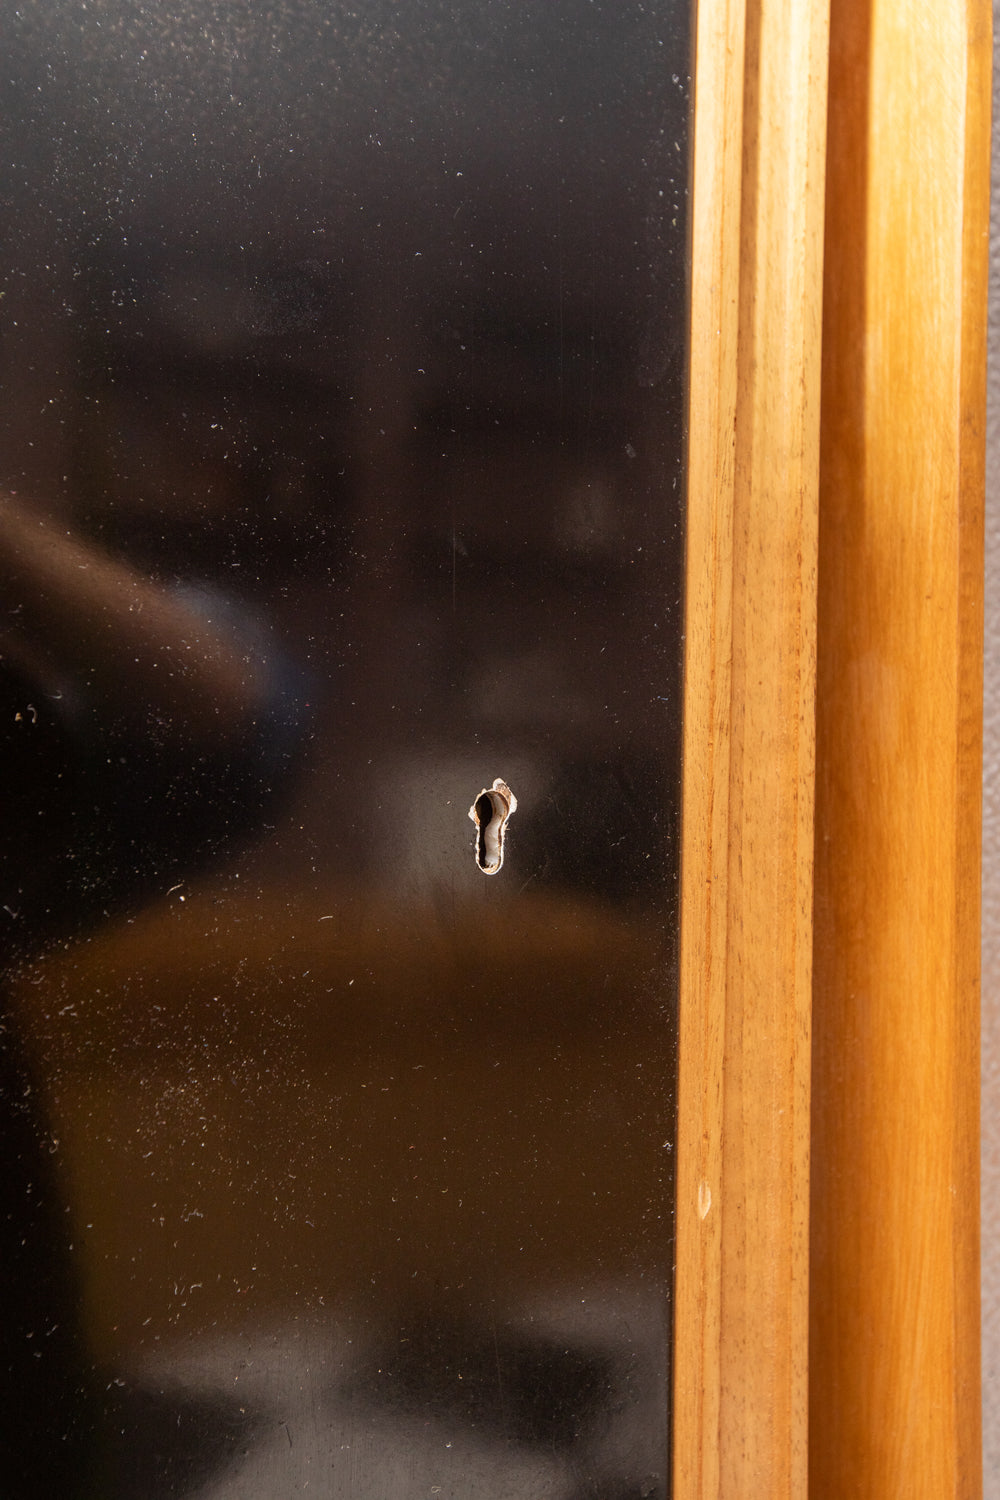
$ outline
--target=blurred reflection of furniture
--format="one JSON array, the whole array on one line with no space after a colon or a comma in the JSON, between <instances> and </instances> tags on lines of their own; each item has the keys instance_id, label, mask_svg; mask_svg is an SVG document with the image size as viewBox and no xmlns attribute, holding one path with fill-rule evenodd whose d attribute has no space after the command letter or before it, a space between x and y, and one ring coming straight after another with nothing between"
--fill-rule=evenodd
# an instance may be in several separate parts
<instances>
[{"instance_id":1,"label":"blurred reflection of furniture","mask_svg":"<svg viewBox=\"0 0 1000 1500\"><path fill-rule=\"evenodd\" d=\"M86 1284L86 1317L98 1355L112 1363L206 1326L236 1328L308 1309L373 1308L377 1317L439 1301L467 1313L487 1297L504 1305L609 1276L661 1280L668 1271L673 1150L669 1076L642 1061L663 1054L673 961L661 922L551 895L465 904L441 922L433 910L336 890L321 904L290 889L261 896L206 883L168 896L142 914L26 966L16 982L15 1007L45 1087L58 1158L67 1168Z\"/></svg>"}]
</instances>

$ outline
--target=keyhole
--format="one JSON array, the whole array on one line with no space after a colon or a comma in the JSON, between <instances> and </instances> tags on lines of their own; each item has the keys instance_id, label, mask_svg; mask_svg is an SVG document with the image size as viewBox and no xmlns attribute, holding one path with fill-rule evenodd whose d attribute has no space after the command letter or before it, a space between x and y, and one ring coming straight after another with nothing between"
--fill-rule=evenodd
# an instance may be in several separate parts
<instances>
[{"instance_id":1,"label":"keyhole","mask_svg":"<svg viewBox=\"0 0 1000 1500\"><path fill-rule=\"evenodd\" d=\"M510 788L498 777L490 789L485 789L478 795L469 811L469 816L476 826L476 861L479 868L484 874L496 874L502 866L504 851L504 836L507 822L517 807L517 800Z\"/></svg>"}]
</instances>

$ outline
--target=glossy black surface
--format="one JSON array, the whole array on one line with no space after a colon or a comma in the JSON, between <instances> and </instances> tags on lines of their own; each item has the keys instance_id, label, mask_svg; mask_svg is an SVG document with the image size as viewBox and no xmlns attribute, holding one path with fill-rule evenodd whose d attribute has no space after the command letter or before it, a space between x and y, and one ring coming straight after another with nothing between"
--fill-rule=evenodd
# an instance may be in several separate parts
<instances>
[{"instance_id":1,"label":"glossy black surface","mask_svg":"<svg viewBox=\"0 0 1000 1500\"><path fill-rule=\"evenodd\" d=\"M195 3L166 10L121 0L4 4L2 262L0 269L0 734L3 984L0 1066L0 1494L253 1500L282 1496L661 1497L667 1493L679 784L689 15L670 3ZM499 777L515 795L497 874L482 874L490 840L468 818Z\"/></svg>"}]
</instances>

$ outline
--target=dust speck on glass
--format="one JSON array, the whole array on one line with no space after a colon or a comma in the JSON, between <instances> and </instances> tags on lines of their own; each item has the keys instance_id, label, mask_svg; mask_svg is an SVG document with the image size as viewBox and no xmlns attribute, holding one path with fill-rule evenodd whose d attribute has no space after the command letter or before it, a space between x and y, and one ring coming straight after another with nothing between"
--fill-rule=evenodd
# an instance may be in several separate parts
<instances>
[{"instance_id":1,"label":"dust speck on glass","mask_svg":"<svg viewBox=\"0 0 1000 1500\"><path fill-rule=\"evenodd\" d=\"M0 945L0 1493L12 1500L273 1500L274 1496L655 1497L668 1494L686 348L690 13L672 0L413 0L143 3L139 0L0 2L0 182Z\"/></svg>"}]
</instances>

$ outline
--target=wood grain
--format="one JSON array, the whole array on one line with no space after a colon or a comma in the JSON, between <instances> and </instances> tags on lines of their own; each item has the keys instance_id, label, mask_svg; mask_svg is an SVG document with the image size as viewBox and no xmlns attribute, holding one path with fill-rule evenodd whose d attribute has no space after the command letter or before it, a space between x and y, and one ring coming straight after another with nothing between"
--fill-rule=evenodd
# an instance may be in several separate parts
<instances>
[{"instance_id":1,"label":"wood grain","mask_svg":"<svg viewBox=\"0 0 1000 1500\"><path fill-rule=\"evenodd\" d=\"M815 587L826 54L825 6L788 0L709 0L698 12L693 220L686 692L674 1441L675 1496L773 1500L806 1493L807 1243Z\"/></svg>"},{"instance_id":2,"label":"wood grain","mask_svg":"<svg viewBox=\"0 0 1000 1500\"><path fill-rule=\"evenodd\" d=\"M983 460L989 145L989 9L981 0L835 0L832 9L820 525L812 1207L810 1492L814 1500L970 1497L981 1493L978 1349L978 926Z\"/></svg>"}]
</instances>

